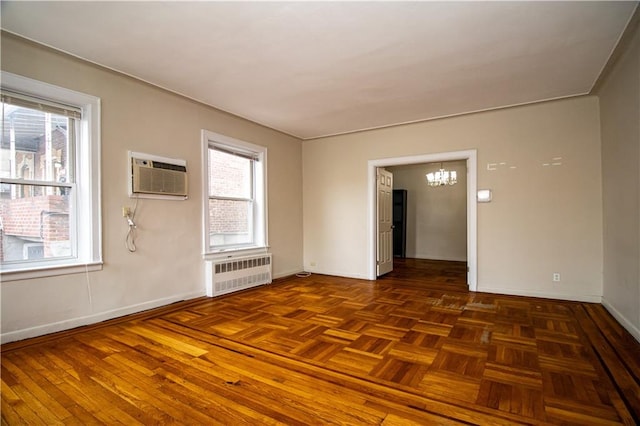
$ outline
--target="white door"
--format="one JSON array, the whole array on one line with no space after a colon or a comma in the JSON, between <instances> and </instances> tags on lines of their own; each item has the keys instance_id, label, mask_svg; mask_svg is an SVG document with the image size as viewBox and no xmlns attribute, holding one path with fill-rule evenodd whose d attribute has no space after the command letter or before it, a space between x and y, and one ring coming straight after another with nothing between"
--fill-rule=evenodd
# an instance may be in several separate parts
<instances>
[{"instance_id":1,"label":"white door","mask_svg":"<svg viewBox=\"0 0 640 426\"><path fill-rule=\"evenodd\" d=\"M393 242L392 211L393 177L392 173L382 168L377 168L377 276L380 276L393 270Z\"/></svg>"}]
</instances>

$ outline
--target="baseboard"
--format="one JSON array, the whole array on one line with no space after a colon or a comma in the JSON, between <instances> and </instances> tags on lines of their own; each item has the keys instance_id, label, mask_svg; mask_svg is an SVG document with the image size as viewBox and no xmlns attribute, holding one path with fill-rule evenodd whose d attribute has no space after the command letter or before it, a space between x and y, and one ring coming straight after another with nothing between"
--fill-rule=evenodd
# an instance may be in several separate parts
<instances>
[{"instance_id":1,"label":"baseboard","mask_svg":"<svg viewBox=\"0 0 640 426\"><path fill-rule=\"evenodd\" d=\"M603 297L602 300L602 304L606 309L639 343L640 341L640 329L637 327L630 321L621 313L608 301Z\"/></svg>"},{"instance_id":2,"label":"baseboard","mask_svg":"<svg viewBox=\"0 0 640 426\"><path fill-rule=\"evenodd\" d=\"M596 295L586 295L564 294L529 291L521 291L505 288L494 288L482 286L478 286L477 292L482 292L496 294L500 294L531 297L572 301L592 303L601 303L603 297Z\"/></svg>"},{"instance_id":3,"label":"baseboard","mask_svg":"<svg viewBox=\"0 0 640 426\"><path fill-rule=\"evenodd\" d=\"M308 269L307 272L309 272L313 274L326 275L347 278L352 278L356 279L369 280L369 278L367 275L355 274L348 273L337 271L330 271L318 270Z\"/></svg>"},{"instance_id":4,"label":"baseboard","mask_svg":"<svg viewBox=\"0 0 640 426\"><path fill-rule=\"evenodd\" d=\"M187 293L164 298L103 312L42 325L0 334L0 343L2 344L35 337L88 325L123 316L128 315L163 306L179 301L200 297L206 294L202 291L199 292Z\"/></svg>"},{"instance_id":5,"label":"baseboard","mask_svg":"<svg viewBox=\"0 0 640 426\"><path fill-rule=\"evenodd\" d=\"M287 278L293 276L294 276L299 273L303 272L303 270L299 269L294 269L296 270L292 270L278 273L279 274L274 274L273 279L275 280L283 278Z\"/></svg>"},{"instance_id":6,"label":"baseboard","mask_svg":"<svg viewBox=\"0 0 640 426\"><path fill-rule=\"evenodd\" d=\"M446 257L440 256L435 256L424 254L415 254L415 256L411 256L407 255L408 258L411 258L427 260L447 261L460 262L467 262L467 258Z\"/></svg>"}]
</instances>

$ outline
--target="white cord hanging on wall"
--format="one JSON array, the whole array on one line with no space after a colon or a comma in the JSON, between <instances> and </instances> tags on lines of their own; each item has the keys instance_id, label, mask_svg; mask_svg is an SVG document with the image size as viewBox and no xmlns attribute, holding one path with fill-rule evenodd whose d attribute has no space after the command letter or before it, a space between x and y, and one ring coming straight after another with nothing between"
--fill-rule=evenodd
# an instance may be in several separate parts
<instances>
[{"instance_id":1,"label":"white cord hanging on wall","mask_svg":"<svg viewBox=\"0 0 640 426\"><path fill-rule=\"evenodd\" d=\"M136 231L137 227L134 221L139 199L140 198L136 197L136 201L133 210L131 211L126 207L123 208L123 216L126 218L128 227L127 233L125 239L125 246L129 252L133 253L137 250L136 243L135 245Z\"/></svg>"}]
</instances>

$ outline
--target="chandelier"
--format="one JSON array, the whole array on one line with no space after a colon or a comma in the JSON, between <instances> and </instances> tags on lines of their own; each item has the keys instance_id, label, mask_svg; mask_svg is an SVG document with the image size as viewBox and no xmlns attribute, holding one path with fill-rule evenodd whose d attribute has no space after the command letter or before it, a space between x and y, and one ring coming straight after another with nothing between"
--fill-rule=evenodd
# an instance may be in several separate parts
<instances>
[{"instance_id":1,"label":"chandelier","mask_svg":"<svg viewBox=\"0 0 640 426\"><path fill-rule=\"evenodd\" d=\"M433 187L449 185L453 185L457 183L457 171L448 171L443 168L441 162L439 171L427 173L426 177L428 185Z\"/></svg>"}]
</instances>

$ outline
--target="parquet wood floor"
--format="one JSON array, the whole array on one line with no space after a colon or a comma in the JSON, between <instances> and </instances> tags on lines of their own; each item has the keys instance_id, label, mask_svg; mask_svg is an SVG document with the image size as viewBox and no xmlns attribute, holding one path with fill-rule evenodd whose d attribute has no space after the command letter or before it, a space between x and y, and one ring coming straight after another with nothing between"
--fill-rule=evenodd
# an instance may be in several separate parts
<instances>
[{"instance_id":1,"label":"parquet wood floor","mask_svg":"<svg viewBox=\"0 0 640 426\"><path fill-rule=\"evenodd\" d=\"M214 299L202 298L75 330L2 346L2 424L507 424L637 424L640 418L640 345L600 305L468 292L464 284L465 264L398 259L395 271L376 282L315 275L297 278Z\"/></svg>"}]
</instances>

